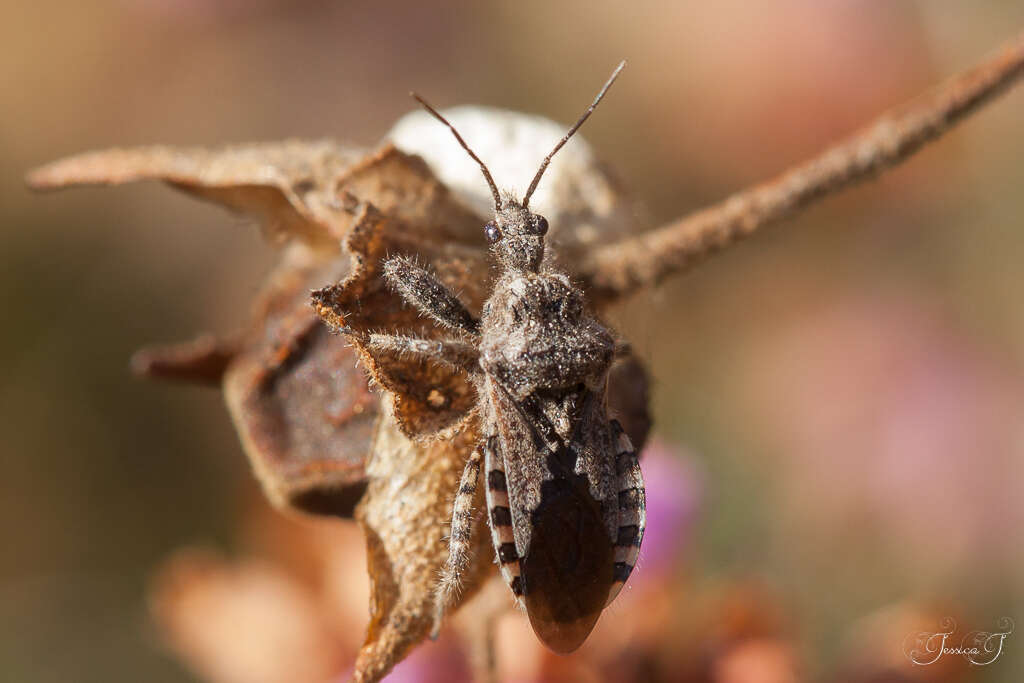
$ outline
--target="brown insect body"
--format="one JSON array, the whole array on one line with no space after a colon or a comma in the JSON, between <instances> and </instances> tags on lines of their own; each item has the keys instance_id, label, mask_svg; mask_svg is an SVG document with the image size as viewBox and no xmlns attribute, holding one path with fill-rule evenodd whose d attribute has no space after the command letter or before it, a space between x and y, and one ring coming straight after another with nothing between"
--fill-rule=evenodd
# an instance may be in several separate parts
<instances>
[{"instance_id":1,"label":"brown insect body","mask_svg":"<svg viewBox=\"0 0 1024 683\"><path fill-rule=\"evenodd\" d=\"M585 310L583 294L562 274L546 269L542 258L546 220L535 215L512 198L506 197L495 221L486 227L494 256L504 270L484 308L480 329L480 394L485 398L484 433L491 436L486 450L487 498L492 535L502 572L516 596L522 600L538 637L556 652L570 652L582 644L616 590L617 577L624 579L632 568L642 532L634 499L643 493L629 477L622 477L616 466L621 429L606 416L606 389L608 373L616 352L613 335ZM616 568L616 549L620 527L619 493L632 490L634 506L623 515L638 529L621 552L621 566ZM626 438L623 458L636 460ZM633 472L631 460L624 468Z\"/></svg>"},{"instance_id":2,"label":"brown insect body","mask_svg":"<svg viewBox=\"0 0 1024 683\"><path fill-rule=\"evenodd\" d=\"M498 564L518 603L524 607L539 638L555 652L570 653L586 639L604 608L617 595L635 565L645 526L644 487L636 454L622 427L607 415L607 377L619 349L611 332L587 311L583 294L544 257L548 220L530 211L529 200L551 159L592 112L624 65L617 69L585 113L544 160L522 200L500 194L488 169L443 116L420 98L426 109L448 126L461 145L479 165L494 197L495 218L483 228L500 273L478 321L440 279L409 258L397 255L384 261L383 276L405 301L454 334L448 339L429 340L398 335L363 333L341 325L338 329L359 339L371 352L412 356L467 372L475 386L483 439L468 458L453 505L449 555L439 584L436 627L457 594L470 558L475 496L482 465L485 469L488 519Z\"/></svg>"}]
</instances>

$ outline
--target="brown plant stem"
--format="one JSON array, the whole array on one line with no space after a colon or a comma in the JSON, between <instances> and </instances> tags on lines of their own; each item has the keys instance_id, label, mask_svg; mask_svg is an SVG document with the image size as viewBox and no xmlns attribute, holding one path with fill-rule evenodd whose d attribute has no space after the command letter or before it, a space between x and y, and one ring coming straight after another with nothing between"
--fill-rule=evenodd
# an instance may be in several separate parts
<instances>
[{"instance_id":1,"label":"brown plant stem","mask_svg":"<svg viewBox=\"0 0 1024 683\"><path fill-rule=\"evenodd\" d=\"M875 122L817 156L768 181L738 192L724 200L653 231L596 249L584 263L580 273L593 296L609 301L658 283L669 276L682 273L708 255L730 245L765 226L809 206L819 200L904 161L925 144L938 138L956 123L1011 86L1024 72L1024 31L1002 49L979 64L955 76L941 86L880 117Z\"/></svg>"}]
</instances>

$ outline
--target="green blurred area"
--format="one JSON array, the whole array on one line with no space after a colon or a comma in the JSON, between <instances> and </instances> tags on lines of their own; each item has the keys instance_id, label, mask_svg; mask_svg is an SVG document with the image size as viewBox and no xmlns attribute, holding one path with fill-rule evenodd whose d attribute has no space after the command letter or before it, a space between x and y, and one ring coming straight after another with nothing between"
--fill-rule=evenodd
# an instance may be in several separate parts
<instances>
[{"instance_id":1,"label":"green blurred area","mask_svg":"<svg viewBox=\"0 0 1024 683\"><path fill-rule=\"evenodd\" d=\"M154 185L32 196L20 179L32 166L86 149L148 143L200 144L327 135L371 146L409 106L413 86L440 106L479 102L571 121L620 58L630 66L584 134L642 203L638 227L653 227L786 167L985 54L1024 26L1021 3L836 2L720 3L388 3L108 0L94 3L0 3L0 241L3 338L0 342L0 428L5 479L0 502L0 679L14 681L190 680L189 674L162 651L146 620L146 579L174 548L197 541L227 544L254 484L217 392L133 381L126 362L137 347L236 327L274 255L253 226ZM819 672L841 655L850 625L889 604L945 600L978 629L1003 615L1024 620L1024 419L1024 165L1024 89L1018 89L880 181L824 203L622 308L615 320L653 368L656 430L697 453L705 478L699 542L683 572L710 583L728 576L768 585L791 611L804 654ZM1024 632L1010 638L1004 658L977 674L987 680L1014 680L1024 668Z\"/></svg>"}]
</instances>

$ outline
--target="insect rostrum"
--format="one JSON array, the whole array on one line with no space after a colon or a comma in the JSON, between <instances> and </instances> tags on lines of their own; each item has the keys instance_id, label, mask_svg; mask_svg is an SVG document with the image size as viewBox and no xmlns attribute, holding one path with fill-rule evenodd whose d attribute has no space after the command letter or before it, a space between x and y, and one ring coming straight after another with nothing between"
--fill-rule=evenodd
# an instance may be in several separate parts
<instances>
[{"instance_id":1,"label":"insect rostrum","mask_svg":"<svg viewBox=\"0 0 1024 683\"><path fill-rule=\"evenodd\" d=\"M635 565L645 526L644 488L637 456L624 430L607 415L607 384L611 364L623 350L611 332L587 311L583 293L544 259L548 220L530 211L528 201L552 156L584 122L621 70L620 65L586 112L544 160L523 200L499 192L487 168L443 117L421 99L424 106L447 126L480 166L495 198L495 218L482 228L500 272L478 321L444 284L410 258L395 256L384 262L383 275L404 300L454 335L449 339L434 340L340 329L376 351L416 356L466 371L476 390L482 438L469 457L454 500L448 558L439 584L437 625L458 593L461 577L469 564L474 498L483 469L488 520L498 565L517 602L525 608L536 634L552 650L565 654L579 647L592 630L603 608L616 597Z\"/></svg>"}]
</instances>

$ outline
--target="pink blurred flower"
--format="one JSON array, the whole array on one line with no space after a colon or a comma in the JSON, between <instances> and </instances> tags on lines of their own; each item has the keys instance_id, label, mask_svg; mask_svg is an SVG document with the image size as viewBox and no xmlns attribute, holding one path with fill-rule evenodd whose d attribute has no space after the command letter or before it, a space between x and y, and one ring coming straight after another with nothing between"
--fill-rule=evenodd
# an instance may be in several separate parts
<instances>
[{"instance_id":1,"label":"pink blurred flower","mask_svg":"<svg viewBox=\"0 0 1024 683\"><path fill-rule=\"evenodd\" d=\"M950 321L913 300L875 300L858 297L836 302L826 310L811 313L769 339L759 341L752 368L742 374L752 423L781 454L779 481L784 490L784 524L791 542L808 532L823 549L858 538L880 541L912 572L931 577L967 575L980 566L996 571L1017 552L1011 540L1024 519L1019 501L1024 386L1016 372Z\"/></svg>"},{"instance_id":2,"label":"pink blurred flower","mask_svg":"<svg viewBox=\"0 0 1024 683\"><path fill-rule=\"evenodd\" d=\"M696 466L688 451L670 445L655 436L642 453L641 464L645 481L647 504L647 526L634 579L644 580L644 576L670 570L688 546L701 502L702 481Z\"/></svg>"}]
</instances>

